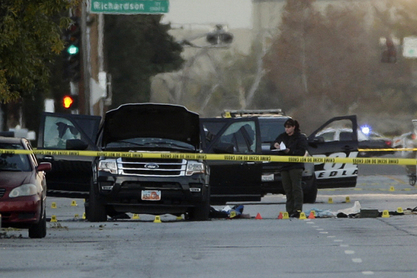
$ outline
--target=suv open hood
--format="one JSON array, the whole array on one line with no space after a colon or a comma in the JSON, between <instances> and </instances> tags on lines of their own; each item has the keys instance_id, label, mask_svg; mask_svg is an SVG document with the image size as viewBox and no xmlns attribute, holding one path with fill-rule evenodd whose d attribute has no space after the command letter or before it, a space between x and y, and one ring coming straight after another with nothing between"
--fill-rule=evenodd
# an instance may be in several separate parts
<instances>
[{"instance_id":1,"label":"suv open hood","mask_svg":"<svg viewBox=\"0 0 417 278\"><path fill-rule=\"evenodd\" d=\"M159 104L147 103L145 104L126 104L120 106L116 109L111 110L106 113L103 127L102 140L101 145L105 146L109 143L121 140L138 137L151 137L173 139L193 145L197 150L200 149L199 115L188 110L183 106L164 104Z\"/></svg>"}]
</instances>

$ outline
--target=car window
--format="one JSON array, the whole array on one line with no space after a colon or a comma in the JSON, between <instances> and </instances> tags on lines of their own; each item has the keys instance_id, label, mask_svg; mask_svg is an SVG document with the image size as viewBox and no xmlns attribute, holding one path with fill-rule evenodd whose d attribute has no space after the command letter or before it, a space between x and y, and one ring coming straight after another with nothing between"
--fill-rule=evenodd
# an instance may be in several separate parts
<instances>
[{"instance_id":1,"label":"car window","mask_svg":"<svg viewBox=\"0 0 417 278\"><path fill-rule=\"evenodd\" d=\"M77 129L73 126L71 122L65 118L59 117L48 116L45 120L44 137L44 147L50 148L65 149L66 147L66 141L70 139L81 139L81 136Z\"/></svg>"},{"instance_id":2,"label":"car window","mask_svg":"<svg viewBox=\"0 0 417 278\"><path fill-rule=\"evenodd\" d=\"M209 143L214 139L217 134L222 128L225 124L224 122L205 122L203 125L204 132L206 141Z\"/></svg>"},{"instance_id":3,"label":"car window","mask_svg":"<svg viewBox=\"0 0 417 278\"><path fill-rule=\"evenodd\" d=\"M253 122L238 122L230 125L222 135L219 142L233 144L235 154L236 153L249 153L255 151L256 145L255 127Z\"/></svg>"},{"instance_id":4,"label":"car window","mask_svg":"<svg viewBox=\"0 0 417 278\"><path fill-rule=\"evenodd\" d=\"M366 135L365 135L359 128L357 133L358 135L358 141L363 141L371 139Z\"/></svg>"},{"instance_id":5,"label":"car window","mask_svg":"<svg viewBox=\"0 0 417 278\"><path fill-rule=\"evenodd\" d=\"M354 139L352 133L352 123L348 120L339 120L341 121L336 121L331 123L316 133L315 138L319 139L324 140L324 142L347 141L351 141Z\"/></svg>"},{"instance_id":6,"label":"car window","mask_svg":"<svg viewBox=\"0 0 417 278\"><path fill-rule=\"evenodd\" d=\"M0 155L0 170L3 171L31 171L31 168L28 160L28 156L25 154L10 154L4 153ZM23 150L24 149L22 145L18 144L2 143L0 143L0 149L19 149Z\"/></svg>"},{"instance_id":7,"label":"car window","mask_svg":"<svg viewBox=\"0 0 417 278\"><path fill-rule=\"evenodd\" d=\"M351 131L341 131L339 135L340 142L341 141L349 141L353 140L352 133Z\"/></svg>"},{"instance_id":8,"label":"car window","mask_svg":"<svg viewBox=\"0 0 417 278\"><path fill-rule=\"evenodd\" d=\"M327 142L331 141L335 141L335 132L333 131L329 131L331 132L325 132L319 135L319 136L323 137L324 141Z\"/></svg>"}]
</instances>

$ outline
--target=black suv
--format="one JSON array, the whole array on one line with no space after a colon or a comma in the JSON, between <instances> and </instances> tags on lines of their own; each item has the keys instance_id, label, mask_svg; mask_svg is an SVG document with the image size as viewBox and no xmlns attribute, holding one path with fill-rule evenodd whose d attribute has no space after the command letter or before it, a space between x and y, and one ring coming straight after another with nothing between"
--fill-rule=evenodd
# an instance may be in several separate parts
<instances>
[{"instance_id":1,"label":"black suv","mask_svg":"<svg viewBox=\"0 0 417 278\"><path fill-rule=\"evenodd\" d=\"M357 166L352 164L328 165L322 163L318 164L305 163L305 169L303 173L302 184L305 203L315 203L318 188L351 187L356 186ZM351 130L356 126L356 116L347 116L334 118L329 121L308 137L309 146L307 156L323 156L325 152L331 157L357 157L357 138L352 137L344 142L336 140L328 144L321 137L315 135L332 126L345 126ZM272 144L279 134L285 132L284 123L291 117L284 114L281 109L271 109L267 110L225 110L221 117L228 118L257 117L259 123L262 146L262 154L271 155L276 155L270 149ZM284 194L281 178L280 169L280 163L276 162L269 162L265 161L262 165L262 177L261 188L264 195L268 193L279 194Z\"/></svg>"},{"instance_id":2,"label":"black suv","mask_svg":"<svg viewBox=\"0 0 417 278\"><path fill-rule=\"evenodd\" d=\"M127 104L106 113L98 132L91 132L98 127L96 122L100 118L75 115L62 116L51 114L45 114L43 129L40 139L44 147L59 149L89 149L110 152L130 152L137 155L137 159L120 156L80 157L43 156L43 160L50 161L58 167L51 177L50 195L73 196L86 194L86 215L88 220L94 222L107 220L107 215L113 216L127 212L138 213L161 214L168 213L176 215L185 214L191 220L207 220L209 216L210 202L209 179L209 169L205 161L198 160L141 158L141 154L155 152L180 153L200 153L199 116L181 106L146 104ZM85 131L89 131L97 136L94 143Z\"/></svg>"}]
</instances>

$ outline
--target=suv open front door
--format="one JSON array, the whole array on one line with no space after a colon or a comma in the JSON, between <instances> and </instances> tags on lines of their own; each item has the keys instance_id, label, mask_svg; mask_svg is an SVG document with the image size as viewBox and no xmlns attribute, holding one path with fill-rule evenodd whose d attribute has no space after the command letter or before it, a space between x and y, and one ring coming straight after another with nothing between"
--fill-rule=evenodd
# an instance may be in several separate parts
<instances>
[{"instance_id":1,"label":"suv open front door","mask_svg":"<svg viewBox=\"0 0 417 278\"><path fill-rule=\"evenodd\" d=\"M40 125L38 144L37 149L54 150L97 150L95 143L101 117L97 116L92 116L68 114L45 113L42 114ZM53 170L49 172L47 177L48 191L48 196L71 197L75 197L84 198L88 196L92 174L92 162L95 157L79 156L55 155L38 155L39 161L51 162Z\"/></svg>"},{"instance_id":2,"label":"suv open front door","mask_svg":"<svg viewBox=\"0 0 417 278\"><path fill-rule=\"evenodd\" d=\"M332 118L315 131L308 137L309 147L308 151L311 156L316 157L330 157L334 158L338 157L345 158L356 158L358 154L358 146L357 131L358 129L356 115ZM357 186L356 185L358 170L357 164L343 163L316 163L314 168L317 188L353 187ZM337 131L340 131L340 137L336 138L332 135Z\"/></svg>"},{"instance_id":3,"label":"suv open front door","mask_svg":"<svg viewBox=\"0 0 417 278\"><path fill-rule=\"evenodd\" d=\"M248 161L209 161L210 172L211 204L223 204L228 201L260 201L262 194L260 185L261 181L262 162ZM205 153L228 153L238 155L242 155L261 154L261 144L258 120L257 118L243 118L239 119L223 118L200 118L201 131L202 137L202 148Z\"/></svg>"}]
</instances>

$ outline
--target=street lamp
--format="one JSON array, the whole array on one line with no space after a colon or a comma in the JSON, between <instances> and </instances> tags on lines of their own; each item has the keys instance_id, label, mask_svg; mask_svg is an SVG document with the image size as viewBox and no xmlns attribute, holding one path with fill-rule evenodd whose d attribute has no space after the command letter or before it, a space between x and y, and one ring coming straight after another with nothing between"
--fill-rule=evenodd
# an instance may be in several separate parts
<instances>
[{"instance_id":1,"label":"street lamp","mask_svg":"<svg viewBox=\"0 0 417 278\"><path fill-rule=\"evenodd\" d=\"M215 26L216 29L212 32L208 33L206 37L207 42L208 42L213 45L229 44L232 43L233 39L233 34L230 33L225 31L223 27L224 26L219 24Z\"/></svg>"},{"instance_id":2,"label":"street lamp","mask_svg":"<svg viewBox=\"0 0 417 278\"><path fill-rule=\"evenodd\" d=\"M209 32L205 33L198 34L182 40L177 42L183 46L185 46L197 48L209 48L228 47L233 41L233 34L229 32L226 31L224 26L220 24L216 24L214 30ZM207 42L211 44L209 45L196 45L196 44L191 41L193 41L197 39L203 38L205 37Z\"/></svg>"}]
</instances>

